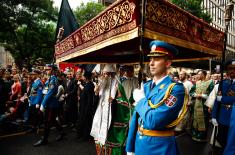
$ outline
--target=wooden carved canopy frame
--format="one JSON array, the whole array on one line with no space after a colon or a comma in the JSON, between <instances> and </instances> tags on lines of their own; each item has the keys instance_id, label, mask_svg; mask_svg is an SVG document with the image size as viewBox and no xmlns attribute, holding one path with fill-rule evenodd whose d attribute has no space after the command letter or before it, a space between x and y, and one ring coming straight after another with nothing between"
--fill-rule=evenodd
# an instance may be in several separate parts
<instances>
[{"instance_id":1,"label":"wooden carved canopy frame","mask_svg":"<svg viewBox=\"0 0 235 155\"><path fill-rule=\"evenodd\" d=\"M176 6L166 1L160 0L147 0L145 14L144 13L145 23L141 25L141 18L143 15L141 12L141 5L139 0L119 0L84 25L69 36L55 45L56 62L86 63L134 63L139 62L140 44L141 33L140 32L142 26L144 26L143 39L143 46L142 44L145 59L143 60L147 61L146 55L150 52L149 43L152 40L162 40L176 46L179 50L179 55L173 60L176 61L203 60L212 57L221 57L223 48L224 33L218 30L206 23Z\"/></svg>"}]
</instances>

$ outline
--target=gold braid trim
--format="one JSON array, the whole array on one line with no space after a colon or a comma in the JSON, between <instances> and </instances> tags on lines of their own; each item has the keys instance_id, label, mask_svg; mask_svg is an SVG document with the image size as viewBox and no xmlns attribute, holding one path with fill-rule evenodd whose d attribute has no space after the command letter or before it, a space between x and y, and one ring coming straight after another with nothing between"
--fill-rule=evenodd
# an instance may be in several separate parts
<instances>
[{"instance_id":1,"label":"gold braid trim","mask_svg":"<svg viewBox=\"0 0 235 155\"><path fill-rule=\"evenodd\" d=\"M189 99L188 94L186 91L186 88L185 90L184 101L182 111L178 117L178 118L168 125L165 127L170 128L176 126L178 123L179 125L179 123L184 117L187 111L188 110L187 105Z\"/></svg>"},{"instance_id":2,"label":"gold braid trim","mask_svg":"<svg viewBox=\"0 0 235 155\"><path fill-rule=\"evenodd\" d=\"M151 100L148 100L148 103L150 107L154 109L155 108L157 108L163 104L170 95L171 92L173 88L176 84L177 83L174 83L170 84L170 86L168 88L164 97L159 103L155 104L152 103Z\"/></svg>"}]
</instances>

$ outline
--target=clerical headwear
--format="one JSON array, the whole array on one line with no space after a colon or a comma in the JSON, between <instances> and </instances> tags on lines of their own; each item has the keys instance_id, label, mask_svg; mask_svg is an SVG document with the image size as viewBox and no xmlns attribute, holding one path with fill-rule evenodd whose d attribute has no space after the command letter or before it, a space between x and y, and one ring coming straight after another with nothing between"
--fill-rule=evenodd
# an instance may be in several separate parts
<instances>
[{"instance_id":1,"label":"clerical headwear","mask_svg":"<svg viewBox=\"0 0 235 155\"><path fill-rule=\"evenodd\" d=\"M179 54L178 53L178 50L173 46L165 42L157 40L153 40L155 41L150 42L150 47L151 49L150 54L148 54L149 57L153 57L168 56L172 58L176 56L175 55Z\"/></svg>"},{"instance_id":2,"label":"clerical headwear","mask_svg":"<svg viewBox=\"0 0 235 155\"><path fill-rule=\"evenodd\" d=\"M110 64L106 64L103 70L103 72L116 72L116 70L114 66Z\"/></svg>"}]
</instances>

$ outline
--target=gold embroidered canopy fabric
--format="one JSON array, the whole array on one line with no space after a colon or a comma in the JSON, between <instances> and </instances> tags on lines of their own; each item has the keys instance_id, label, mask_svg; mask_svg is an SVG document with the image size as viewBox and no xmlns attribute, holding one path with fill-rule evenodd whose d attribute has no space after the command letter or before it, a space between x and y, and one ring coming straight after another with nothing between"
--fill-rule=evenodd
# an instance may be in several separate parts
<instances>
[{"instance_id":1,"label":"gold embroidered canopy fabric","mask_svg":"<svg viewBox=\"0 0 235 155\"><path fill-rule=\"evenodd\" d=\"M96 17L87 23L65 39L55 45L55 53L57 62L68 61L72 62L89 63L130 62L138 62L139 58L140 29L141 25L140 21L141 15L140 0L120 0L117 1ZM146 7L144 31L144 41L143 48L146 56L149 51L148 45L150 41L155 39L162 40L174 45L179 49L180 53L176 60L177 61L191 59L204 59L210 57L222 55L224 33L214 28L208 24L166 1L158 0L147 0Z\"/></svg>"}]
</instances>

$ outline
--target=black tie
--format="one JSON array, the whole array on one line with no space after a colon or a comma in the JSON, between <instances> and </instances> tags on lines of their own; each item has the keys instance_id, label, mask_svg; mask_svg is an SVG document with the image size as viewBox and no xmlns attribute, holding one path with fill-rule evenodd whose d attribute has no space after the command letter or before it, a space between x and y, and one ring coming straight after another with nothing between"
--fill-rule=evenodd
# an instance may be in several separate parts
<instances>
[{"instance_id":1,"label":"black tie","mask_svg":"<svg viewBox=\"0 0 235 155\"><path fill-rule=\"evenodd\" d=\"M156 86L155 82L153 82L150 87L151 89L151 90Z\"/></svg>"}]
</instances>

